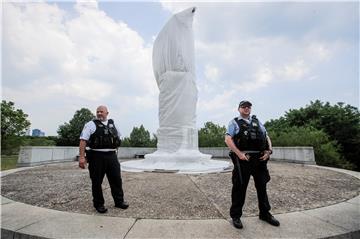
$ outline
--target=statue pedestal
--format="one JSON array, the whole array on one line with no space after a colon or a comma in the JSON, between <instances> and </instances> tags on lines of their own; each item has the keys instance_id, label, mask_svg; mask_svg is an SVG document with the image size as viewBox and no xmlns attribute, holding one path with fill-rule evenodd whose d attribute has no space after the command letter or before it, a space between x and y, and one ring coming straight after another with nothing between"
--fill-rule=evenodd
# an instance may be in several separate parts
<instances>
[{"instance_id":1,"label":"statue pedestal","mask_svg":"<svg viewBox=\"0 0 360 239\"><path fill-rule=\"evenodd\" d=\"M221 172L229 170L231 166L229 162L218 160L211 160L212 155L201 153L198 148L198 135L196 129L183 127L163 127L158 130L158 138L157 151L150 154L146 154L144 160L133 160L121 163L121 167L123 171L136 172L165 172L189 174L206 173Z\"/></svg>"},{"instance_id":2,"label":"statue pedestal","mask_svg":"<svg viewBox=\"0 0 360 239\"><path fill-rule=\"evenodd\" d=\"M211 155L203 154L197 150L179 150L179 151L172 153L163 152L157 151L151 154L145 155L145 160L135 160L124 162L120 165L123 171L136 172L167 172L187 174L208 173L228 171L231 167L229 162L217 160L211 160Z\"/></svg>"}]
</instances>

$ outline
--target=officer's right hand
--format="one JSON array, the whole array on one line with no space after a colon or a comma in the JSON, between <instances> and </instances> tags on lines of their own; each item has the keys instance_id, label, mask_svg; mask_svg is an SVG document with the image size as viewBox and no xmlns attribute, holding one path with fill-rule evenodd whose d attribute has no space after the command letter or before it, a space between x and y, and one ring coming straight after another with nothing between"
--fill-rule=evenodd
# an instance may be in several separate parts
<instances>
[{"instance_id":1,"label":"officer's right hand","mask_svg":"<svg viewBox=\"0 0 360 239\"><path fill-rule=\"evenodd\" d=\"M240 160L244 160L248 161L248 158L246 154L242 152L241 151L238 155L238 156Z\"/></svg>"},{"instance_id":2,"label":"officer's right hand","mask_svg":"<svg viewBox=\"0 0 360 239\"><path fill-rule=\"evenodd\" d=\"M79 167L83 169L85 169L86 163L87 163L85 157L80 157L79 160Z\"/></svg>"}]
</instances>

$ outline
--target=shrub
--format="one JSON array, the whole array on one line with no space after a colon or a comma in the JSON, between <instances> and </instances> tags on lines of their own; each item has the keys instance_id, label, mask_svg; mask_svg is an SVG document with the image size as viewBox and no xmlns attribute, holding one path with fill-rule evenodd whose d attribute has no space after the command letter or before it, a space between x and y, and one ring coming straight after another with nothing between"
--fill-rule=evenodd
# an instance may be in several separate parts
<instances>
[{"instance_id":1,"label":"shrub","mask_svg":"<svg viewBox=\"0 0 360 239\"><path fill-rule=\"evenodd\" d=\"M312 127L288 127L284 129L275 131L270 129L268 132L274 146L312 146L314 149L315 159L317 164L319 165L337 167L348 169L354 169L355 165L352 164L345 160L343 156L339 153L341 150L340 146L338 145L336 141L331 141L330 138L324 131L316 129Z\"/></svg>"}]
</instances>

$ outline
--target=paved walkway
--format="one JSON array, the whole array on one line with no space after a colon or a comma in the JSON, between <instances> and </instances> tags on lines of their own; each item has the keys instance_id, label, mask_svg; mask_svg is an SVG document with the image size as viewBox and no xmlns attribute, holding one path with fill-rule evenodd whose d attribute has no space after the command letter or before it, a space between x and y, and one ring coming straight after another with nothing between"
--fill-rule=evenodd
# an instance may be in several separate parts
<instances>
[{"instance_id":1,"label":"paved walkway","mask_svg":"<svg viewBox=\"0 0 360 239\"><path fill-rule=\"evenodd\" d=\"M305 211L277 214L276 218L281 222L281 227L273 227L253 216L242 218L244 229L240 230L235 229L227 219L180 220L123 218L95 215L87 215L54 210L37 207L14 201L1 196L1 238L127 238L244 238L322 238L327 237L350 238L360 238L360 195L344 202L333 205ZM348 174L360 179L360 173L346 170L326 168L332 170ZM29 168L21 168L2 172L2 176Z\"/></svg>"}]
</instances>

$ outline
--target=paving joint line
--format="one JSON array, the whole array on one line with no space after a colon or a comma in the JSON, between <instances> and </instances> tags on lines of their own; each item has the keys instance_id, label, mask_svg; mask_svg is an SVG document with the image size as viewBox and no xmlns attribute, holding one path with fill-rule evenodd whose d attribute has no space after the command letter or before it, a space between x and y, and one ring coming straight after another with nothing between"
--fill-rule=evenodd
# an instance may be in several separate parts
<instances>
[{"instance_id":1,"label":"paving joint line","mask_svg":"<svg viewBox=\"0 0 360 239\"><path fill-rule=\"evenodd\" d=\"M322 218L315 215L311 215L306 213L306 211L301 211L299 212L308 216L313 217L321 221L331 225L334 226L335 226L343 230L344 230L345 233L350 232L351 229L348 229L344 227L338 225L330 222L331 221L327 221L327 220Z\"/></svg>"},{"instance_id":2,"label":"paving joint line","mask_svg":"<svg viewBox=\"0 0 360 239\"><path fill-rule=\"evenodd\" d=\"M41 219L37 221L36 221L24 226L19 228L13 231L16 233L17 232L18 233L22 233L20 232L19 231L25 228L40 222L46 220L50 219L48 218L43 218L45 219Z\"/></svg>"},{"instance_id":3,"label":"paving joint line","mask_svg":"<svg viewBox=\"0 0 360 239\"><path fill-rule=\"evenodd\" d=\"M138 220L141 220L139 218L135 218L135 221L134 222L126 233L124 237L122 238L125 239L129 233L135 225L136 224Z\"/></svg>"},{"instance_id":4,"label":"paving joint line","mask_svg":"<svg viewBox=\"0 0 360 239\"><path fill-rule=\"evenodd\" d=\"M222 213L218 205L214 202L208 198L208 197L195 182L192 178L191 175L187 175L190 179L191 181L195 186L207 200L210 204L214 206L218 212L222 217L224 219L227 221L227 217Z\"/></svg>"}]
</instances>

